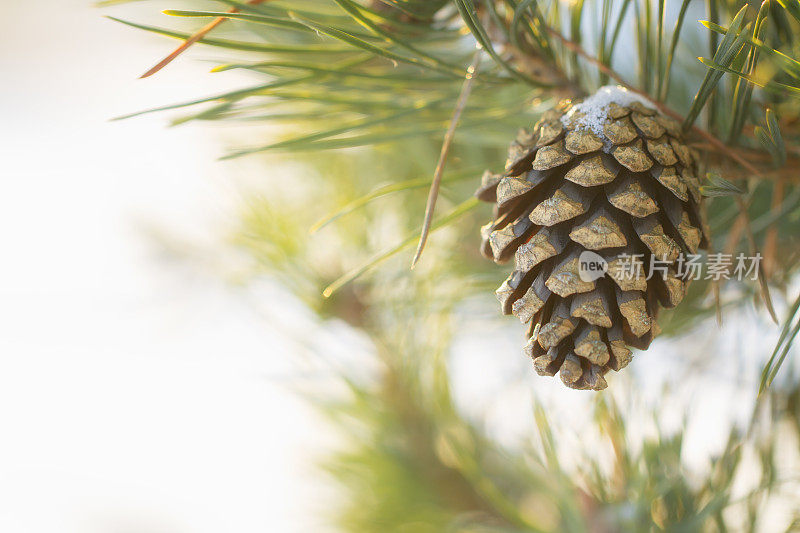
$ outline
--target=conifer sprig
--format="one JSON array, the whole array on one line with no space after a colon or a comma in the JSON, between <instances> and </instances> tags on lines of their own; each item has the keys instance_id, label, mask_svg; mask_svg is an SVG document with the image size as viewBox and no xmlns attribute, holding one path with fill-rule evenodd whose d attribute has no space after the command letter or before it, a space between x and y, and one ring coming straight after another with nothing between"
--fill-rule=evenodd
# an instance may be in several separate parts
<instances>
[{"instance_id":1,"label":"conifer sprig","mask_svg":"<svg viewBox=\"0 0 800 533\"><path fill-rule=\"evenodd\" d=\"M212 18L210 26L180 30L125 21L130 26L185 41L179 51L194 43L218 47L231 52L233 60L214 69L220 73L237 67L264 77L264 83L203 99L166 106L152 111L206 106L178 120L277 121L287 124L285 139L236 149L229 157L268 152L313 152L361 147L399 147L415 139L439 144L452 121L452 112L476 43L484 49L484 62L458 129L455 153L462 153L465 146L497 154L502 131L534 122L544 102L588 94L609 79L639 81L627 84L694 127L694 145L705 153L709 169L748 188L748 202L722 196L711 201L711 222L717 243L736 252L764 248L773 284L785 285L796 271L799 223L796 167L800 166L800 14L799 0L765 0L757 9L742 1L716 0L708 3L708 12L702 15L686 0L675 13L665 1L630 0L587 2L512 0L382 0L362 3L351 0L279 0L252 3L221 0L219 9L185 9L166 12L185 20ZM773 378L786 355L778 355L764 371ZM709 56L697 58L692 49L699 43L708 44ZM371 270L375 261L354 269L358 273ZM395 181L408 181L408 176L394 176ZM631 62L631 49L639 56ZM453 172L462 170L456 160Z\"/></svg>"}]
</instances>

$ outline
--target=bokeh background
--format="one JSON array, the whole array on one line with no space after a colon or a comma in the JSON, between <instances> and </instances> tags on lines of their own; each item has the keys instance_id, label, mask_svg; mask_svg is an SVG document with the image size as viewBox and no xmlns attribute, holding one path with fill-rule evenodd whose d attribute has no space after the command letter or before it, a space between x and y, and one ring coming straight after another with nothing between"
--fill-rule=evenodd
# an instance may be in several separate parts
<instances>
[{"instance_id":1,"label":"bokeh background","mask_svg":"<svg viewBox=\"0 0 800 533\"><path fill-rule=\"evenodd\" d=\"M340 507L352 508L358 485L350 479L349 504L339 485L348 476L329 462L330 452L349 445L315 400L348 389L341 376L379 384L390 347L369 338L349 314L325 309L316 286L298 288L267 269L254 275L250 255L259 255L258 241L274 238L259 217L282 215L265 208L277 190L291 204L308 191L279 186L310 175L290 158L257 157L218 161L231 148L264 143L281 132L278 126L191 124L168 127L172 114L155 114L117 122L111 119L131 112L223 92L253 83L253 73L208 74L209 67L230 59L215 49L196 47L153 79L136 78L175 43L121 26L83 0L44 0L6 5L0 23L3 194L0 198L0 475L0 531L90 533L120 532L325 531ZM430 263L413 273L398 267L377 279L399 303L378 320L383 332L419 326L419 338L396 344L434 354L435 332L447 330L448 383L456 411L509 454L526 449L539 429L533 406L549 413L564 462L579 461L586 448L601 447L591 397L566 390L559 382L536 377L519 350L519 326L496 316L492 290L458 303L445 296L451 282L441 260L459 236L445 232L429 244ZM633 450L647 434L682 434L679 456L690 478L705 479L735 428L749 422L761 368L779 333L760 310L746 306L728 313L722 328L706 317L686 336L661 340L612 381L613 395L626 419ZM386 208L383 219L359 245L376 248L397 240L399 226L413 224ZM791 521L797 490L796 485L770 505L764 531ZM163 24L155 9L135 4L114 7L114 16ZM460 471L445 430L434 453L438 464ZM554 514L533 495L518 499L521 516ZM403 478L377 461L364 492L380 499L369 483ZM401 311L403 291L431 298ZM304 219L286 230L287 240L308 234ZM794 454L780 454L785 472L797 471ZM424 190L406 200L415 203L414 221L423 208ZM447 326L428 308L451 307ZM756 470L743 474L742 486L759 479ZM797 449L795 437L785 437L780 446ZM424 145L424 157L437 154L438 146ZM330 206L323 205L308 220L317 220ZM322 234L329 246L338 246L337 237ZM480 280L488 287L500 280L488 275ZM350 168L334 161L339 175ZM374 164L380 153L357 164ZM776 295L779 314L787 304ZM797 370L785 369L789 384ZM347 223L366 224L366 215ZM407 496L419 487L408 481ZM343 198L357 191L338 190ZM384 412L386 427L395 422Z\"/></svg>"},{"instance_id":2,"label":"bokeh background","mask_svg":"<svg viewBox=\"0 0 800 533\"><path fill-rule=\"evenodd\" d=\"M286 317L270 315L275 290L265 286L261 294L238 295L216 271L212 255L188 262L191 247L205 248L230 230L244 181L264 171L245 162L222 165L217 162L225 132L193 127L166 129L164 117L111 123L114 116L186 97L227 89L242 82L236 77L205 77L196 62L203 52L155 80L139 81L136 77L172 44L125 30L103 17L102 11L81 0L3 3L0 39L3 187L0 211L0 325L0 530L11 532L172 532L269 531L284 523L297 530L315 518L304 510L319 483L308 477L314 451L325 436L314 415L291 390L292 356L278 324ZM299 307L293 313L296 327L309 319Z\"/></svg>"}]
</instances>

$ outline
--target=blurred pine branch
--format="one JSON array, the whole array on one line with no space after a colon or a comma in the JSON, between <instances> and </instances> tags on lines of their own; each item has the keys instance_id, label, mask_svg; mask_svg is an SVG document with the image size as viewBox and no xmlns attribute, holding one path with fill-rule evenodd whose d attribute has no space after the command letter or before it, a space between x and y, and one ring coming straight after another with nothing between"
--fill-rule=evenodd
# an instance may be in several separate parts
<instances>
[{"instance_id":1,"label":"blurred pine branch","mask_svg":"<svg viewBox=\"0 0 800 533\"><path fill-rule=\"evenodd\" d=\"M789 310L777 348L763 371L762 395L748 428L734 431L708 474L688 471L682 460L683 432L632 439L620 406L609 396L595 400L597 447L608 452L566 457L540 404L535 406L539 442L528 450L509 449L453 405L447 363L455 314L463 302L496 284L500 269L481 260L477 252L478 213L469 199L482 168L502 168L508 138L562 98L580 98L612 80L640 92L684 122L694 146L704 154L709 175L722 177L742 194L719 194L720 180L707 182L714 249L732 253L762 250L772 286L784 291L794 278L800 249L800 98L800 4L798 0L678 2L639 0L550 1L510 0L279 0L259 3L188 0L188 8L170 10L166 26L120 21L140 30L223 49L231 58L214 69L215 75L241 68L264 80L247 88L143 112L183 110L175 122L220 121L281 125L281 132L232 151L226 158L253 155L304 162L307 175L269 180L269 195L250 199L235 244L251 254L254 274L269 273L325 318L341 318L370 335L383 371L373 383L364 384L344 374L351 395L336 404L325 398L319 402L353 443L325 466L351 495L334 520L345 531L768 531L766 508L783 497L800 509L797 486L791 484L778 444L797 437L800 390L790 374L768 392L797 335L797 304ZM440 223L417 273L406 270L425 207L425 194L476 44L484 54L445 169L437 216ZM659 321L666 333L685 332L715 311L708 284L696 283L682 306ZM722 292L723 306L730 308L750 302L758 286L730 281ZM735 487L739 473L752 468L755 460L759 477L744 493ZM197 37L198 27L223 15L228 21Z\"/></svg>"}]
</instances>

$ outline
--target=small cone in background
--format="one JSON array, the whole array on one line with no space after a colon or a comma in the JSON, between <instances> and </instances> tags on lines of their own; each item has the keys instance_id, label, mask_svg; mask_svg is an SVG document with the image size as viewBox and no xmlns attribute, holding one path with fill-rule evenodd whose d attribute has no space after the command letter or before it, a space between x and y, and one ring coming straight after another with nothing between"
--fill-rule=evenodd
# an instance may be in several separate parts
<instances>
[{"instance_id":1,"label":"small cone in background","mask_svg":"<svg viewBox=\"0 0 800 533\"><path fill-rule=\"evenodd\" d=\"M683 141L680 125L621 88L607 87L580 103L563 102L543 115L532 131L522 130L511 145L505 171L501 174L485 173L476 197L495 204L493 220L482 228L482 253L499 264L514 259L515 269L497 291L503 313L516 315L533 332L525 348L539 375L559 376L564 384L575 389L603 390L607 385L604 375L610 370L621 371L632 359L631 347L646 349L658 331L656 320L659 307L675 307L685 295L689 280L681 277L677 263L681 254L693 254L709 245L702 200L698 193L696 157ZM598 254L608 265L607 273L597 279L584 279L579 270L579 259L586 250ZM650 259L657 259L659 268L648 278Z\"/></svg>"}]
</instances>

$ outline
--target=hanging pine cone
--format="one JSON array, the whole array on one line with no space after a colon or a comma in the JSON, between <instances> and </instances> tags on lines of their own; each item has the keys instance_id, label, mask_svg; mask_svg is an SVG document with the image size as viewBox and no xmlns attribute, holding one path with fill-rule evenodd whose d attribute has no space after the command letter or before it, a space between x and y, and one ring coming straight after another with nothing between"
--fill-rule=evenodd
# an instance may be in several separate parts
<instances>
[{"instance_id":1,"label":"hanging pine cone","mask_svg":"<svg viewBox=\"0 0 800 533\"><path fill-rule=\"evenodd\" d=\"M494 221L482 228L482 253L500 264L514 257L516 268L496 292L504 313L514 315L529 326L526 350L539 374L552 376L559 372L563 383L572 388L601 390L607 386L604 376L609 369L619 371L632 360L631 347L646 349L659 331L655 320L660 306L671 309L683 299L689 280L679 269L681 255L694 254L709 243L697 176L697 154L684 145L680 124L649 107L646 101L620 87L605 87L579 104L564 103L546 113L531 132L523 130L511 145L504 174L485 173L477 197L494 204ZM590 250L604 260L608 271L595 280L579 270L579 260L589 255ZM661 267L650 277L651 260Z\"/></svg>"}]
</instances>

